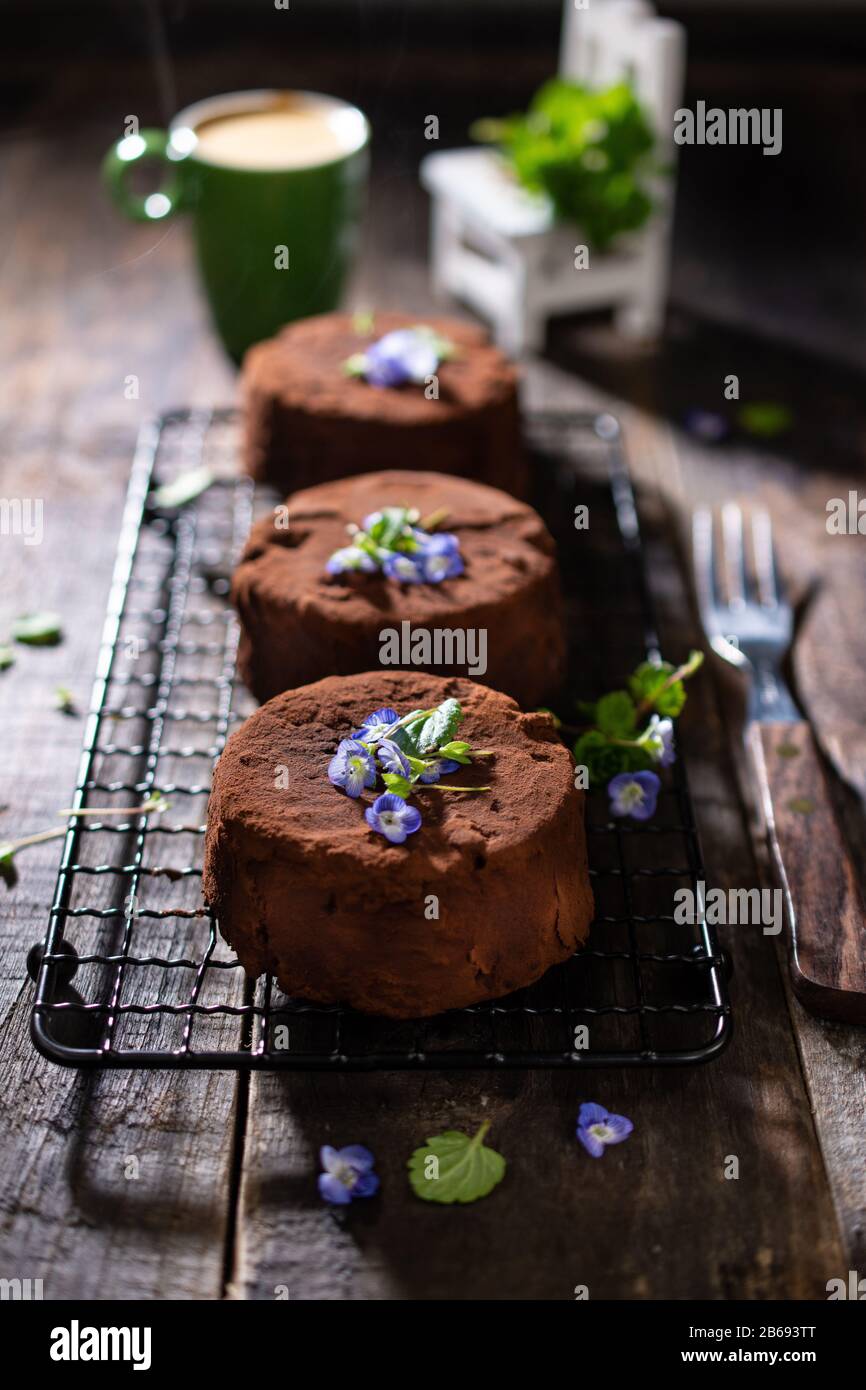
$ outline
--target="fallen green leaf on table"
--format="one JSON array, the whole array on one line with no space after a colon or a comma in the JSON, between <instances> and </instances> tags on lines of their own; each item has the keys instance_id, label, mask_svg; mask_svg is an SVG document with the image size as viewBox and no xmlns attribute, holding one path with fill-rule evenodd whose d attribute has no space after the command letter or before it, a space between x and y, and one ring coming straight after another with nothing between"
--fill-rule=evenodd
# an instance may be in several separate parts
<instances>
[{"instance_id":1,"label":"fallen green leaf on table","mask_svg":"<svg viewBox=\"0 0 866 1390\"><path fill-rule=\"evenodd\" d=\"M52 611L43 611L32 614L23 615L13 622L12 636L15 641L28 645L57 645L62 639L62 625L60 617Z\"/></svg>"},{"instance_id":2,"label":"fallen green leaf on table","mask_svg":"<svg viewBox=\"0 0 866 1390\"><path fill-rule=\"evenodd\" d=\"M772 438L787 431L792 426L793 418L791 410L783 403L772 401L744 403L737 414L737 421L747 433L760 438Z\"/></svg>"},{"instance_id":3,"label":"fallen green leaf on table","mask_svg":"<svg viewBox=\"0 0 866 1390\"><path fill-rule=\"evenodd\" d=\"M71 690L63 685L56 687L55 694L55 700L57 709L61 712L68 715L73 715L77 713L77 709L74 696Z\"/></svg>"},{"instance_id":4,"label":"fallen green leaf on table","mask_svg":"<svg viewBox=\"0 0 866 1390\"><path fill-rule=\"evenodd\" d=\"M409 1179L414 1192L420 1199L446 1204L473 1202L489 1194L505 1175L506 1161L498 1152L484 1145L483 1140L489 1128L489 1122L484 1122L472 1138L460 1131L448 1131L428 1139L425 1145L415 1150L408 1161Z\"/></svg>"},{"instance_id":5,"label":"fallen green leaf on table","mask_svg":"<svg viewBox=\"0 0 866 1390\"><path fill-rule=\"evenodd\" d=\"M14 665L15 658L11 648L7 644L0 646L0 671L4 671Z\"/></svg>"},{"instance_id":6,"label":"fallen green leaf on table","mask_svg":"<svg viewBox=\"0 0 866 1390\"><path fill-rule=\"evenodd\" d=\"M214 484L216 477L212 469L205 465L201 465L180 474L168 483L158 487L151 493L150 500L153 506L160 509L176 509L194 500Z\"/></svg>"},{"instance_id":7,"label":"fallen green leaf on table","mask_svg":"<svg viewBox=\"0 0 866 1390\"><path fill-rule=\"evenodd\" d=\"M18 876L14 860L14 847L10 844L0 844L0 877L5 883L8 888L12 888L16 885Z\"/></svg>"}]
</instances>

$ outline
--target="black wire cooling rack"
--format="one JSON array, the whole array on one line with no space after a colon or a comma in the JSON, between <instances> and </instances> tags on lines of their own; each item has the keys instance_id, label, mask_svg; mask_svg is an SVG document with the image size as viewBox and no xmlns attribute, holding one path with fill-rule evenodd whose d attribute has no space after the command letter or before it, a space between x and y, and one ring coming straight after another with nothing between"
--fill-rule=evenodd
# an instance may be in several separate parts
<instances>
[{"instance_id":1,"label":"black wire cooling rack","mask_svg":"<svg viewBox=\"0 0 866 1390\"><path fill-rule=\"evenodd\" d=\"M236 472L236 415L228 411L177 411L143 428L135 454L73 806L89 813L69 820L45 945L36 955L32 1035L37 1048L53 1061L76 1066L328 1070L480 1068L582 1068L587 1066L684 1064L718 1055L730 1036L725 957L707 923L679 924L674 915L675 890L686 886L700 899L703 870L683 759L678 758L651 824L611 822L603 794L588 797L588 844L597 911L587 947L532 987L507 998L413 1023L396 1023L286 997L271 978L248 980L200 897L203 836L212 768L230 732L254 707L234 673L238 626L227 600L229 576L254 514L274 502ZM540 505L559 540L575 662L571 688L590 696L610 686L613 660L633 665L640 650L659 652L632 490L613 418L548 414L531 416L527 425ZM215 483L176 510L154 507L154 487L200 467L211 470ZM585 595L602 593L615 622L594 625L591 642L580 642ZM591 540L574 541L574 499L592 499ZM150 816L137 809L158 789L171 805Z\"/></svg>"}]
</instances>

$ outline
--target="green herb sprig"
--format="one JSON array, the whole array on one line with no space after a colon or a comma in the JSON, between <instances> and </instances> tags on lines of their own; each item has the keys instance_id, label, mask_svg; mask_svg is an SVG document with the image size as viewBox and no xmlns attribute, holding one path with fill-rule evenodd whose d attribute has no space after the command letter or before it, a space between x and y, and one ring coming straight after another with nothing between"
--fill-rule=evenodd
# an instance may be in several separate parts
<instances>
[{"instance_id":1,"label":"green herb sprig","mask_svg":"<svg viewBox=\"0 0 866 1390\"><path fill-rule=\"evenodd\" d=\"M703 653L692 650L687 661L676 667L668 662L642 662L628 680L627 689L615 690L580 708L590 722L579 735L573 747L576 763L587 767L591 789L598 789L619 773L649 770L662 760L663 750L661 721L674 720L681 712L686 700L685 681L697 671L703 662Z\"/></svg>"}]
</instances>

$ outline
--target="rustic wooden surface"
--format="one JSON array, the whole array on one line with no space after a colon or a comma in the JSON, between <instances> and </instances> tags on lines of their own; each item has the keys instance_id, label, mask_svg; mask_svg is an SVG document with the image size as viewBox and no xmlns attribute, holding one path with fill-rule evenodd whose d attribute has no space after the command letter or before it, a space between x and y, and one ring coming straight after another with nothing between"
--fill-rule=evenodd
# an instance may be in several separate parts
<instances>
[{"instance_id":1,"label":"rustic wooden surface","mask_svg":"<svg viewBox=\"0 0 866 1390\"><path fill-rule=\"evenodd\" d=\"M0 1276L45 1279L45 1297L204 1298L572 1298L579 1283L595 1298L824 1298L826 1282L866 1263L866 1034L810 1018L791 997L782 947L752 928L729 931L737 1035L724 1057L707 1067L648 1073L306 1077L148 1073L83 1075L44 1063L29 1045L26 951L43 934L59 853L52 843L22 855L19 886L0 890L0 989L4 1078L0 1158ZM5 136L0 153L3 324L0 495L45 498L45 544L26 548L19 537L0 538L2 622L31 607L54 607L64 615L65 642L54 650L17 649L17 666L0 677L5 752L0 771L0 837L42 829L69 799L83 726L53 710L53 687L68 684L83 704L88 697L132 444L141 418L175 404L231 401L235 377L214 340L192 278L192 255L182 223L144 229L121 223L99 192L95 163L128 109L159 119L159 101L176 106L205 90L246 85L250 68L189 60L176 89L156 96L141 72L114 64L95 98L93 71L65 68ZM697 637L693 608L664 531L681 525L691 502L759 492L774 508L789 577L821 576L824 587L806 616L794 669L820 741L852 789L842 808L854 846L864 846L859 796L866 791L861 601L864 573L858 538L826 537L826 498L844 494L862 459L862 420L844 390L855 373L753 339L747 330L704 323L687 302L707 246L686 248L673 334L663 354L625 353L602 323L558 326L546 360L527 364L528 404L612 407L625 421L632 466L641 483L666 647L681 655ZM734 683L714 666L694 684L686 725L693 787L710 883L741 888L770 879L750 804ZM410 178L420 150L409 115L379 167L354 302L429 309L423 263L426 209ZM473 1125L491 1119L491 1142L509 1157L509 1174L498 1193L473 1208L438 1210L411 1197L402 1168L410 1150L438 1129ZM725 371L740 370L751 397L793 393L804 418L793 436L764 448L743 439L714 452L667 425L685 404L718 402ZM339 1217L316 1199L315 1156L321 1142L367 1142L383 1177L382 1196ZM635 1120L634 1137L593 1164L573 1141L574 1118L581 1099L596 1099ZM467 106L484 64L465 60L452 71L455 100ZM842 393L845 405L832 416L839 449L820 454L820 417ZM341 59L317 84L343 89L353 67ZM402 99L424 74L410 51ZM375 80L386 94L393 74L387 52ZM258 83L278 71L268 54L255 68ZM526 57L517 72L543 75L543 61ZM299 80L282 53L278 82ZM739 1158L739 1179L724 1179L730 1155ZM138 378L138 399L127 399L127 378ZM494 110L516 104L510 87ZM437 110L422 88L418 109Z\"/></svg>"}]
</instances>

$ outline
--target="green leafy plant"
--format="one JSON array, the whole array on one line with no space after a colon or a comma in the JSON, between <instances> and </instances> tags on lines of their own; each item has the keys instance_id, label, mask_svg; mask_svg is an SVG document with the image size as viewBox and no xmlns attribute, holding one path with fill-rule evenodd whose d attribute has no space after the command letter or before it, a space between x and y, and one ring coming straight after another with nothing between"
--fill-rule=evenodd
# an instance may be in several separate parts
<instances>
[{"instance_id":1,"label":"green leafy plant","mask_svg":"<svg viewBox=\"0 0 866 1390\"><path fill-rule=\"evenodd\" d=\"M652 213L653 203L643 181L652 170L650 155L655 141L649 120L630 86L622 82L598 92L574 82L554 78L538 90L525 113L515 114L501 120L487 119L476 122L470 131L474 139L499 145L519 181L530 191L548 195L559 219L577 223L593 246L603 250L619 234L640 228Z\"/></svg>"},{"instance_id":2,"label":"green leafy plant","mask_svg":"<svg viewBox=\"0 0 866 1390\"><path fill-rule=\"evenodd\" d=\"M642 662L628 680L627 689L610 692L596 701L580 706L590 722L576 740L573 750L577 763L587 767L591 789L597 789L619 773L647 771L673 760L667 743L672 733L672 722L681 712L686 700L685 682L702 665L703 653L692 650L687 661L677 667L668 662Z\"/></svg>"},{"instance_id":3,"label":"green leafy plant","mask_svg":"<svg viewBox=\"0 0 866 1390\"><path fill-rule=\"evenodd\" d=\"M489 1122L484 1122L472 1138L460 1131L448 1131L428 1139L425 1145L415 1150L408 1161L409 1180L415 1194L422 1199L443 1204L470 1203L488 1195L505 1176L506 1160L497 1152L483 1144L483 1140L489 1128Z\"/></svg>"}]
</instances>

